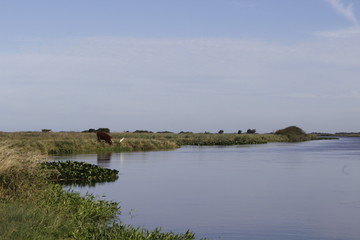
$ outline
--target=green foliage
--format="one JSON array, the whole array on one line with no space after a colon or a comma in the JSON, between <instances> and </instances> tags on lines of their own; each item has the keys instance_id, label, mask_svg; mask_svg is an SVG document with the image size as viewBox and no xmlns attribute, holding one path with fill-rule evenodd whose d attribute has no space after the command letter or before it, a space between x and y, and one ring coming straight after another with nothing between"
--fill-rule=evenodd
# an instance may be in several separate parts
<instances>
[{"instance_id":1,"label":"green foliage","mask_svg":"<svg viewBox=\"0 0 360 240\"><path fill-rule=\"evenodd\" d=\"M289 127L282 129L276 131L275 134L278 135L282 135L287 137L289 142L297 142L311 140L317 139L317 137L316 135L306 134L305 131L300 128L296 126L289 126Z\"/></svg>"},{"instance_id":2,"label":"green foliage","mask_svg":"<svg viewBox=\"0 0 360 240\"><path fill-rule=\"evenodd\" d=\"M282 129L276 131L275 134L290 135L305 135L306 133L300 128L296 126L289 126L289 127Z\"/></svg>"},{"instance_id":3,"label":"green foliage","mask_svg":"<svg viewBox=\"0 0 360 240\"><path fill-rule=\"evenodd\" d=\"M99 166L83 162L69 161L62 162L61 160L57 162L48 162L42 163L42 167L43 166L48 169L53 169L58 170L52 174L50 178L51 180L62 181L67 184L71 183L86 184L93 184L97 182L104 182L115 181L118 177L118 170L113 170L99 167Z\"/></svg>"}]
</instances>

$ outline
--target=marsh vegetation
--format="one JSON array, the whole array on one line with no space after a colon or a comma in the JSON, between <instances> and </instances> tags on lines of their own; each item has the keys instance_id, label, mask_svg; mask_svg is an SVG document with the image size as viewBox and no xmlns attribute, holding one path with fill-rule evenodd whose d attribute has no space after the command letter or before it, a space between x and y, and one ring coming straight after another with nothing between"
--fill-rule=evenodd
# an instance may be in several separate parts
<instances>
[{"instance_id":1,"label":"marsh vegetation","mask_svg":"<svg viewBox=\"0 0 360 240\"><path fill-rule=\"evenodd\" d=\"M137 132L131 133L127 132L117 133L118 132L111 133L113 144L109 145L104 142L98 143L96 133L90 132L83 133L77 132L22 132L8 133L0 132L0 141L9 141L11 147L15 147L23 149L26 151L39 151L43 154L61 154L84 153L111 152L146 151L165 150L172 150L178 148L183 145L230 145L253 144L264 144L270 142L287 142L296 140L301 141L316 139L316 135L303 134L298 138L293 138L294 135L280 134L216 134L194 133L178 133L180 134L165 132L166 133ZM125 140L120 142L123 137Z\"/></svg>"},{"instance_id":2,"label":"marsh vegetation","mask_svg":"<svg viewBox=\"0 0 360 240\"><path fill-rule=\"evenodd\" d=\"M158 229L151 231L124 225L116 217L121 213L117 202L101 200L91 195L81 196L77 193L63 190L62 186L56 183L58 181L79 180L89 184L100 181L111 181L117 178L118 171L114 170L106 170L83 163L71 162L62 162L46 163L48 154L92 153L111 152L169 150L176 149L183 145L228 145L251 144L264 144L270 142L287 142L292 140L287 134L214 134L184 133L178 134L169 132L153 133L149 132L123 133L111 133L113 144L111 145L97 141L96 132L60 132L43 131L39 132L18 132L10 133L0 132L0 213L2 217L0 221L0 239L135 239L153 239L182 240L195 239L195 235L189 231L183 234L165 233ZM315 135L305 135L299 141L315 139ZM119 140L125 138L125 142Z\"/></svg>"}]
</instances>

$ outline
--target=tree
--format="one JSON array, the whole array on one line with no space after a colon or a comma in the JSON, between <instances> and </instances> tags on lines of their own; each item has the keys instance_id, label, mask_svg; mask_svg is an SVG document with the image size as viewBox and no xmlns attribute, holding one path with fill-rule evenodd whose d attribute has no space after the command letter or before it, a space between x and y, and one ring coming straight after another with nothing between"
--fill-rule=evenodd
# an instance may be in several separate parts
<instances>
[{"instance_id":1,"label":"tree","mask_svg":"<svg viewBox=\"0 0 360 240\"><path fill-rule=\"evenodd\" d=\"M248 129L247 132L249 134L255 134L256 133L256 129Z\"/></svg>"},{"instance_id":2,"label":"tree","mask_svg":"<svg viewBox=\"0 0 360 240\"><path fill-rule=\"evenodd\" d=\"M222 134L224 133L224 130L218 130L220 131L217 133Z\"/></svg>"},{"instance_id":3,"label":"tree","mask_svg":"<svg viewBox=\"0 0 360 240\"><path fill-rule=\"evenodd\" d=\"M241 134L242 132L242 130L238 130L238 132L236 133Z\"/></svg>"},{"instance_id":4,"label":"tree","mask_svg":"<svg viewBox=\"0 0 360 240\"><path fill-rule=\"evenodd\" d=\"M110 133L110 129L108 128L99 128L98 127L97 132L103 132Z\"/></svg>"},{"instance_id":5,"label":"tree","mask_svg":"<svg viewBox=\"0 0 360 240\"><path fill-rule=\"evenodd\" d=\"M82 132L87 133L91 133L96 132L96 130L91 128L92 129L82 131Z\"/></svg>"}]
</instances>

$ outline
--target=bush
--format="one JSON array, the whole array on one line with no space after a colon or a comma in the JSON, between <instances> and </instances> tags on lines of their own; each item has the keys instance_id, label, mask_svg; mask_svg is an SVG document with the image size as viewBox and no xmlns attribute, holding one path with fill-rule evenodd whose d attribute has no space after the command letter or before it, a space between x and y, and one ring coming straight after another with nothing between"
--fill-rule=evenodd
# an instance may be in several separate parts
<instances>
[{"instance_id":1,"label":"bush","mask_svg":"<svg viewBox=\"0 0 360 240\"><path fill-rule=\"evenodd\" d=\"M313 139L313 136L311 135L306 134L302 129L296 126L289 126L289 127L282 129L276 131L275 134L279 135L283 135L287 136L290 142L296 142L305 141Z\"/></svg>"},{"instance_id":2,"label":"bush","mask_svg":"<svg viewBox=\"0 0 360 240\"><path fill-rule=\"evenodd\" d=\"M286 136L291 135L305 135L306 133L300 128L296 126L289 126L289 127L282 129L276 131L275 134L288 135Z\"/></svg>"}]
</instances>

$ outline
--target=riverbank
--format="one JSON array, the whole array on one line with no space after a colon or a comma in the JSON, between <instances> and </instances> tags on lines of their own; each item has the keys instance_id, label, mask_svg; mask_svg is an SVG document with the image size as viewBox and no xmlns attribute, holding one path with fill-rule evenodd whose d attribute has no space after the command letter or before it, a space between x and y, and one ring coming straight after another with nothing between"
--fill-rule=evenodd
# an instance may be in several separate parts
<instances>
[{"instance_id":1,"label":"riverbank","mask_svg":"<svg viewBox=\"0 0 360 240\"><path fill-rule=\"evenodd\" d=\"M174 133L113 133L109 134L113 137L113 144L109 145L104 142L98 143L95 133L65 132L18 132L10 133L0 132L0 141L9 141L11 147L21 148L27 151L39 151L43 154L62 154L85 153L112 152L146 151L167 150L172 150L178 148L183 145L230 145L253 144L264 144L270 142L288 142L293 140L289 136L278 134L216 134L194 133L182 133L178 134ZM301 141L317 139L317 135L311 135L307 134L302 136ZM120 141L123 137L124 141Z\"/></svg>"},{"instance_id":2,"label":"riverbank","mask_svg":"<svg viewBox=\"0 0 360 240\"><path fill-rule=\"evenodd\" d=\"M2 217L0 219L0 239L11 239L15 240L26 239L128 239L151 239L187 240L195 239L194 233L188 232L182 234L164 233L157 229L150 231L140 228L135 228L119 223L117 217L120 212L120 208L117 202L100 200L91 195L81 196L77 193L63 190L62 186L49 181L49 176L53 175L53 169L44 169L41 164L47 160L46 155L40 153L40 151L29 151L12 146L8 141L2 141L0 145L0 213Z\"/></svg>"},{"instance_id":3,"label":"riverbank","mask_svg":"<svg viewBox=\"0 0 360 240\"><path fill-rule=\"evenodd\" d=\"M186 240L195 239L195 235L189 231L183 234L165 233L157 229L150 231L140 228L135 228L121 224L117 218L121 210L117 202L106 201L98 199L91 195L83 197L77 193L64 191L61 186L49 180L54 174L54 169L45 169L42 163L46 162L48 154L92 153L103 152L147 151L176 149L183 145L228 145L251 144L264 144L270 142L288 142L292 140L289 136L278 134L203 134L183 133L179 134L171 133L111 133L113 140L113 145L98 142L95 133L61 132L22 132L8 133L0 132L0 212L2 216L0 223L0 239L135 239L150 239ZM316 135L303 135L301 140L311 140L316 139Z\"/></svg>"}]
</instances>

